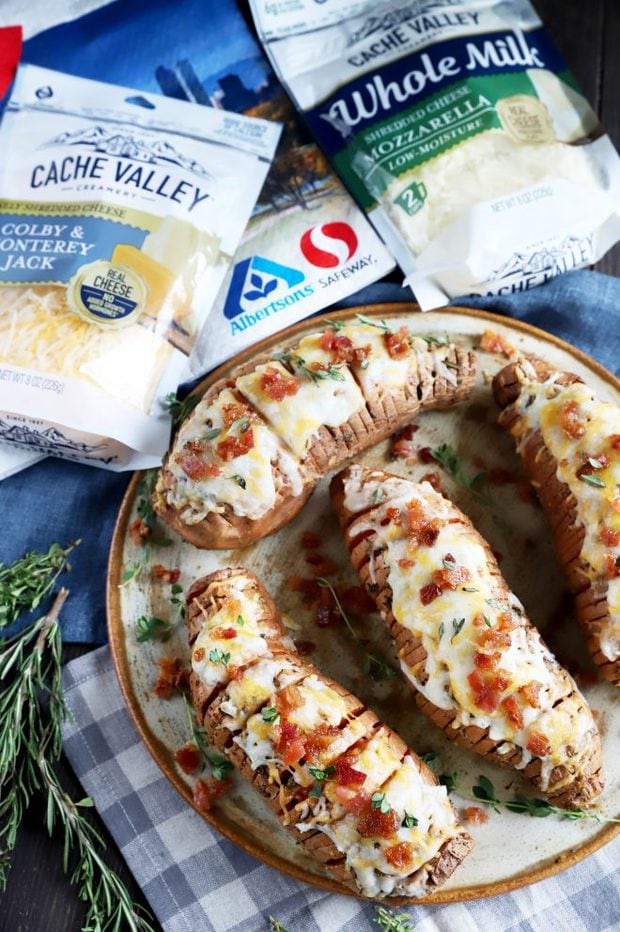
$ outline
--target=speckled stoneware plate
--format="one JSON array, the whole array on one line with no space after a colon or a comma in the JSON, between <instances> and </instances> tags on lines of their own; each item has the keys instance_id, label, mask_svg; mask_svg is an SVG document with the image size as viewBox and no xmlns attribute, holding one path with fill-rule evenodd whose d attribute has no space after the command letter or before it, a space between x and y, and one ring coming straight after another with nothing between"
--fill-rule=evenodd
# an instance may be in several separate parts
<instances>
[{"instance_id":1,"label":"speckled stoneware plate","mask_svg":"<svg viewBox=\"0 0 620 932\"><path fill-rule=\"evenodd\" d=\"M289 575L311 576L299 539L305 530L320 532L323 553L341 567L333 582L348 585L358 584L329 503L327 478L323 480L297 518L282 530L251 547L235 551L200 551L174 535L171 547L151 547L150 562L182 569L180 581L185 592L194 579L224 566L241 564L257 574L285 614L293 636L316 644L311 661L363 699L419 753L437 752L442 772L457 772L460 785L470 789L481 773L492 779L500 799L525 789L517 773L502 770L453 745L418 710L401 676L377 684L363 672L363 661L344 625L317 628L313 613L287 585ZM142 615L170 616L170 586L153 579L148 565L134 581L120 588L124 566L141 556L127 533L137 509L138 474L131 482L119 514L110 557L108 597L110 641L120 683L129 710L150 752L176 789L192 804L191 780L176 765L173 753L191 738L181 696L163 702L153 694L159 656L166 655L190 660L182 625L166 644L136 642L136 619ZM585 650L567 604L565 588L541 509L520 499L515 484L491 486L492 506L478 504L466 489L442 474L442 487L471 518L501 557L502 572L553 649L563 659L574 658L586 667ZM569 821L553 816L543 819L503 811L490 813L487 824L468 826L476 841L475 849L445 885L425 902L459 901L501 893L539 880L572 865L615 837L620 826L591 820ZM505 336L517 349L542 355L558 367L580 373L602 397L620 402L620 381L581 352L540 330L491 314L458 308L421 315L413 304L358 308L331 315L331 319L349 319L358 311L409 326L414 333L443 335L472 348L487 327ZM484 465L518 472L519 464L510 439L496 424L497 412L487 380L506 360L480 352L478 384L469 401L450 411L421 414L414 440L417 447L450 443L457 451L467 472L473 476ZM292 876L336 893L351 893L329 877L296 844L254 792L237 776L233 787L205 818L229 839L259 859ZM600 715L607 786L600 803L600 812L613 817L620 813L620 698L611 685L601 682L583 688L591 705ZM277 350L322 327L316 318L289 329L247 351L209 376L201 385L201 390L266 350ZM378 614L352 618L356 628L372 649L395 662L390 640ZM391 460L388 441L367 452L362 461L417 479L434 467ZM457 809L472 804L453 796Z\"/></svg>"}]
</instances>

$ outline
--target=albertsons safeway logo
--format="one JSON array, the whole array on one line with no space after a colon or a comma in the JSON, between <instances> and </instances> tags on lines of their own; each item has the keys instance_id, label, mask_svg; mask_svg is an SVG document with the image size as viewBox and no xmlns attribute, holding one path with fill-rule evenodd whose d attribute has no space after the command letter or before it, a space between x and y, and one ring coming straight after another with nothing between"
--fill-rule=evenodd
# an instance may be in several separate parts
<instances>
[{"instance_id":1,"label":"albertsons safeway logo","mask_svg":"<svg viewBox=\"0 0 620 932\"><path fill-rule=\"evenodd\" d=\"M299 270L259 256L252 256L235 265L224 310L225 317L230 320L240 318L238 329L233 325L233 332L237 329L242 330L269 315L296 303L312 293L312 287L308 285L298 288L305 280L305 274Z\"/></svg>"}]
</instances>

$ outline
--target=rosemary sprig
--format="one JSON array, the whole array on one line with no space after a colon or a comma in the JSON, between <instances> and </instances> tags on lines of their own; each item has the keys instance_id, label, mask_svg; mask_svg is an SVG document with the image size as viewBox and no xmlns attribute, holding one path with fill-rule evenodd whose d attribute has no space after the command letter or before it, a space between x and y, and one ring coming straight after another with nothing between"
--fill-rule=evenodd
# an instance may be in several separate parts
<instances>
[{"instance_id":1,"label":"rosemary sprig","mask_svg":"<svg viewBox=\"0 0 620 932\"><path fill-rule=\"evenodd\" d=\"M165 405L167 412L171 415L173 428L175 431L194 409L200 401L200 397L190 394L182 401L178 399L176 393L169 393L165 398Z\"/></svg>"},{"instance_id":2,"label":"rosemary sprig","mask_svg":"<svg viewBox=\"0 0 620 932\"><path fill-rule=\"evenodd\" d=\"M347 628L352 636L357 647L365 655L365 660L363 669L365 674L370 674L374 679L378 681L385 677L389 679L396 677L396 670L382 658L368 650L353 627L342 606L334 587L326 577L318 577L317 582L320 587L329 589L335 602L338 612L341 616Z\"/></svg>"},{"instance_id":3,"label":"rosemary sprig","mask_svg":"<svg viewBox=\"0 0 620 932\"><path fill-rule=\"evenodd\" d=\"M233 767L232 763L222 755L212 749L209 745L202 727L196 722L195 711L188 699L184 694L184 699L192 740L196 745L201 756L201 764L200 769L202 772L208 763L212 775L215 779L224 780L229 772Z\"/></svg>"},{"instance_id":4,"label":"rosemary sprig","mask_svg":"<svg viewBox=\"0 0 620 932\"><path fill-rule=\"evenodd\" d=\"M439 774L439 780L446 788L449 794L453 792L466 799L483 802L496 812L500 812L501 808L514 812L528 815L537 818L555 816L572 821L587 819L602 823L620 823L620 819L605 816L594 810L589 810L581 808L571 809L561 809L543 798L529 797L523 794L517 793L510 799L504 800L498 798L492 781L484 775L478 776L478 783L474 784L470 793L458 783L458 773Z\"/></svg>"},{"instance_id":5,"label":"rosemary sprig","mask_svg":"<svg viewBox=\"0 0 620 932\"><path fill-rule=\"evenodd\" d=\"M68 556L74 548L81 543L77 540L64 548L54 542L46 553L32 551L7 566L0 564L0 629L9 626L24 612L36 610L47 595L51 592L59 575L67 566Z\"/></svg>"},{"instance_id":6,"label":"rosemary sprig","mask_svg":"<svg viewBox=\"0 0 620 932\"><path fill-rule=\"evenodd\" d=\"M405 913L397 913L387 907L375 905L374 907L376 915L373 921L385 932L413 932L414 927L411 923L411 918L409 914Z\"/></svg>"},{"instance_id":7,"label":"rosemary sprig","mask_svg":"<svg viewBox=\"0 0 620 932\"><path fill-rule=\"evenodd\" d=\"M61 725L67 714L61 680L61 636L58 618L68 592L61 588L49 612L12 638L0 640L0 890L6 887L7 873L23 815L37 792L46 793L46 823L49 833L58 828L63 832L63 868L68 874L73 853L77 851L78 861L69 878L88 907L84 929L100 932L110 929L126 929L132 932L153 932L153 928L139 907L135 906L128 891L116 873L108 867L100 853L105 843L81 811L92 806L91 799L72 800L60 785L54 766L60 757L62 744ZM31 603L24 606L25 611L32 607Z\"/></svg>"}]
</instances>

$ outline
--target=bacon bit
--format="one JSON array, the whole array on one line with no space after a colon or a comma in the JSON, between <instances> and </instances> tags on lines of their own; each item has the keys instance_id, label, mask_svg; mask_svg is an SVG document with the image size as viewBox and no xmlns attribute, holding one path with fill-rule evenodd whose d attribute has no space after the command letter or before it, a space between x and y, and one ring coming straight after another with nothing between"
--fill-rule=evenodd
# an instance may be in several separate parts
<instances>
[{"instance_id":1,"label":"bacon bit","mask_svg":"<svg viewBox=\"0 0 620 932\"><path fill-rule=\"evenodd\" d=\"M353 344L350 338L336 334L334 338L333 344L331 349L332 359L335 364L343 363L347 363L352 360L353 352Z\"/></svg>"},{"instance_id":2,"label":"bacon bit","mask_svg":"<svg viewBox=\"0 0 620 932\"><path fill-rule=\"evenodd\" d=\"M427 546L432 546L439 535L440 528L438 519L432 519L431 521L423 525L420 531L420 543L421 543Z\"/></svg>"},{"instance_id":3,"label":"bacon bit","mask_svg":"<svg viewBox=\"0 0 620 932\"><path fill-rule=\"evenodd\" d=\"M188 743L176 751L174 756L176 761L185 774L189 775L195 772L201 766L201 755L195 743Z\"/></svg>"},{"instance_id":4,"label":"bacon bit","mask_svg":"<svg viewBox=\"0 0 620 932\"><path fill-rule=\"evenodd\" d=\"M616 450L620 450L620 434L612 434L609 438L610 445L612 449Z\"/></svg>"},{"instance_id":5,"label":"bacon bit","mask_svg":"<svg viewBox=\"0 0 620 932\"><path fill-rule=\"evenodd\" d=\"M433 602L438 597L441 595L441 590L435 582L428 584L421 588L419 594L420 600L423 605L427 605Z\"/></svg>"},{"instance_id":6,"label":"bacon bit","mask_svg":"<svg viewBox=\"0 0 620 932\"><path fill-rule=\"evenodd\" d=\"M524 477L518 477L516 481L516 489L519 498L526 503L531 504L535 503L535 497L532 488L528 479Z\"/></svg>"},{"instance_id":7,"label":"bacon bit","mask_svg":"<svg viewBox=\"0 0 620 932\"><path fill-rule=\"evenodd\" d=\"M414 565L414 561L408 558L400 558L397 562L402 569L406 569L410 568Z\"/></svg>"},{"instance_id":8,"label":"bacon bit","mask_svg":"<svg viewBox=\"0 0 620 932\"><path fill-rule=\"evenodd\" d=\"M285 752L282 757L282 760L285 766L289 767L299 762L305 756L305 741L301 736L293 740L287 747Z\"/></svg>"},{"instance_id":9,"label":"bacon bit","mask_svg":"<svg viewBox=\"0 0 620 932\"><path fill-rule=\"evenodd\" d=\"M510 646L511 640L510 633L515 627L509 614L503 613L498 616L496 626L490 628L486 627L478 633L477 642L481 647L489 649L506 649Z\"/></svg>"},{"instance_id":10,"label":"bacon bit","mask_svg":"<svg viewBox=\"0 0 620 932\"><path fill-rule=\"evenodd\" d=\"M502 700L501 707L509 723L518 731L522 729L523 725L523 715L518 701L514 695L512 695Z\"/></svg>"},{"instance_id":11,"label":"bacon bit","mask_svg":"<svg viewBox=\"0 0 620 932\"><path fill-rule=\"evenodd\" d=\"M515 479L514 473L502 467L494 467L488 471L486 475L486 481L492 485L503 485L513 483Z\"/></svg>"},{"instance_id":12,"label":"bacon bit","mask_svg":"<svg viewBox=\"0 0 620 932\"><path fill-rule=\"evenodd\" d=\"M193 659L197 662L202 661L206 653L205 648L199 647L194 650L193 655Z\"/></svg>"},{"instance_id":13,"label":"bacon bit","mask_svg":"<svg viewBox=\"0 0 620 932\"><path fill-rule=\"evenodd\" d=\"M152 569L152 574L154 578L160 579L164 582L172 584L178 582L181 572L179 568L172 569L168 569L161 564L155 564Z\"/></svg>"},{"instance_id":14,"label":"bacon bit","mask_svg":"<svg viewBox=\"0 0 620 932\"><path fill-rule=\"evenodd\" d=\"M224 427L227 429L237 420L245 416L254 420L256 416L251 407L241 401L237 401L223 405L222 419Z\"/></svg>"},{"instance_id":15,"label":"bacon bit","mask_svg":"<svg viewBox=\"0 0 620 932\"><path fill-rule=\"evenodd\" d=\"M327 329L321 336L319 340L319 347L326 352L331 350L334 341L335 333L332 329Z\"/></svg>"},{"instance_id":16,"label":"bacon bit","mask_svg":"<svg viewBox=\"0 0 620 932\"><path fill-rule=\"evenodd\" d=\"M351 814L358 815L366 809L370 800L370 796L368 792L361 790L352 797L344 786L336 786L335 791L335 796Z\"/></svg>"},{"instance_id":17,"label":"bacon bit","mask_svg":"<svg viewBox=\"0 0 620 932\"><path fill-rule=\"evenodd\" d=\"M485 676L477 670L473 670L468 676L468 682L471 688L475 704L480 710L491 713L495 711L499 703L499 693L493 682L495 678L491 678L488 674Z\"/></svg>"},{"instance_id":18,"label":"bacon bit","mask_svg":"<svg viewBox=\"0 0 620 932\"><path fill-rule=\"evenodd\" d=\"M201 481L207 478L212 478L218 476L221 472L220 466L212 462L207 462L194 452L185 449L175 456L175 461L182 469L189 478L194 481Z\"/></svg>"},{"instance_id":19,"label":"bacon bit","mask_svg":"<svg viewBox=\"0 0 620 932\"><path fill-rule=\"evenodd\" d=\"M218 628L211 632L211 636L215 638L222 639L226 640L236 638L238 633L236 629L232 627Z\"/></svg>"},{"instance_id":20,"label":"bacon bit","mask_svg":"<svg viewBox=\"0 0 620 932\"><path fill-rule=\"evenodd\" d=\"M189 671L182 666L180 659L167 657L158 659L159 675L154 687L154 691L158 698L165 699L170 699L175 691L185 689L189 681Z\"/></svg>"},{"instance_id":21,"label":"bacon bit","mask_svg":"<svg viewBox=\"0 0 620 932\"><path fill-rule=\"evenodd\" d=\"M339 592L339 597L346 611L356 615L369 613L375 609L375 604L373 600L362 586L351 586Z\"/></svg>"},{"instance_id":22,"label":"bacon bit","mask_svg":"<svg viewBox=\"0 0 620 932\"><path fill-rule=\"evenodd\" d=\"M129 532L131 540L135 546L140 546L151 534L151 530L145 522L139 518L134 520L130 526Z\"/></svg>"},{"instance_id":23,"label":"bacon bit","mask_svg":"<svg viewBox=\"0 0 620 932\"><path fill-rule=\"evenodd\" d=\"M315 564L312 570L316 577L324 577L333 575L337 572L339 568L337 564L327 558L322 558L322 562Z\"/></svg>"},{"instance_id":24,"label":"bacon bit","mask_svg":"<svg viewBox=\"0 0 620 932\"><path fill-rule=\"evenodd\" d=\"M367 775L364 772L354 769L349 761L341 758L336 761L335 768L334 781L339 784L345 786L358 790L364 784Z\"/></svg>"},{"instance_id":25,"label":"bacon bit","mask_svg":"<svg viewBox=\"0 0 620 932\"><path fill-rule=\"evenodd\" d=\"M392 507L389 507L386 511L386 516L390 522L391 521L397 525L400 526L402 518L400 509Z\"/></svg>"},{"instance_id":26,"label":"bacon bit","mask_svg":"<svg viewBox=\"0 0 620 932\"><path fill-rule=\"evenodd\" d=\"M307 564L313 565L317 565L321 563L324 559L323 555L317 552L311 552L305 556L305 560Z\"/></svg>"},{"instance_id":27,"label":"bacon bit","mask_svg":"<svg viewBox=\"0 0 620 932\"><path fill-rule=\"evenodd\" d=\"M546 736L536 731L532 731L526 746L535 756L542 757L547 756L551 751L551 746Z\"/></svg>"},{"instance_id":28,"label":"bacon bit","mask_svg":"<svg viewBox=\"0 0 620 932\"><path fill-rule=\"evenodd\" d=\"M490 654L478 653L474 656L474 664L476 668L489 671L496 668L501 658L501 654L498 651Z\"/></svg>"},{"instance_id":29,"label":"bacon bit","mask_svg":"<svg viewBox=\"0 0 620 932\"><path fill-rule=\"evenodd\" d=\"M574 401L570 401L563 404L560 409L559 416L560 425L567 434L574 439L579 439L585 432L585 425L579 416L580 413L578 404Z\"/></svg>"},{"instance_id":30,"label":"bacon bit","mask_svg":"<svg viewBox=\"0 0 620 932\"><path fill-rule=\"evenodd\" d=\"M316 580L297 576L290 576L287 581L288 587L294 592L298 592L302 594L304 604L311 604L319 600L322 591L323 591Z\"/></svg>"},{"instance_id":31,"label":"bacon bit","mask_svg":"<svg viewBox=\"0 0 620 932\"><path fill-rule=\"evenodd\" d=\"M317 533L310 531L305 531L301 536L300 542L303 549L315 549L319 547L322 541L321 536Z\"/></svg>"},{"instance_id":32,"label":"bacon bit","mask_svg":"<svg viewBox=\"0 0 620 932\"><path fill-rule=\"evenodd\" d=\"M339 733L338 727L334 725L323 724L319 726L311 732L304 738L305 750L305 756L308 763L315 764L318 762L321 752L325 750L332 742L333 737Z\"/></svg>"},{"instance_id":33,"label":"bacon bit","mask_svg":"<svg viewBox=\"0 0 620 932\"><path fill-rule=\"evenodd\" d=\"M421 463L425 464L429 464L435 462L434 458L432 455L432 451L430 447L426 446L419 449L418 452L418 458Z\"/></svg>"},{"instance_id":34,"label":"bacon bit","mask_svg":"<svg viewBox=\"0 0 620 932\"><path fill-rule=\"evenodd\" d=\"M281 715L280 722L273 727L273 741L276 751L280 752L286 749L287 745L299 736L299 730L296 724L288 721ZM276 709L278 706L278 700L276 697Z\"/></svg>"},{"instance_id":35,"label":"bacon bit","mask_svg":"<svg viewBox=\"0 0 620 932\"><path fill-rule=\"evenodd\" d=\"M285 688L276 694L274 702L283 722L286 724L281 727L289 727L295 730L294 737L297 732L297 726L293 723L285 721L291 712L302 706L302 701L301 694L297 686L292 685Z\"/></svg>"},{"instance_id":36,"label":"bacon bit","mask_svg":"<svg viewBox=\"0 0 620 932\"><path fill-rule=\"evenodd\" d=\"M614 578L620 576L620 566L617 562L617 558L611 553L605 553L605 562L608 578Z\"/></svg>"},{"instance_id":37,"label":"bacon bit","mask_svg":"<svg viewBox=\"0 0 620 932\"><path fill-rule=\"evenodd\" d=\"M411 347L409 341L409 332L407 328L403 326L395 333L384 333L384 340L390 357L396 359L408 355L411 351Z\"/></svg>"},{"instance_id":38,"label":"bacon bit","mask_svg":"<svg viewBox=\"0 0 620 932\"><path fill-rule=\"evenodd\" d=\"M399 826L399 819L395 811L391 809L386 813L382 812L380 808L373 809L370 805L363 814L357 825L357 832L363 837L367 837L390 838L397 833Z\"/></svg>"},{"instance_id":39,"label":"bacon bit","mask_svg":"<svg viewBox=\"0 0 620 932\"><path fill-rule=\"evenodd\" d=\"M534 681L519 688L519 692L523 697L526 703L532 708L539 708L539 696L541 685L538 681Z\"/></svg>"},{"instance_id":40,"label":"bacon bit","mask_svg":"<svg viewBox=\"0 0 620 932\"><path fill-rule=\"evenodd\" d=\"M212 777L195 780L192 791L194 803L198 809L205 812L210 810L214 802L233 785L231 779L218 780Z\"/></svg>"},{"instance_id":41,"label":"bacon bit","mask_svg":"<svg viewBox=\"0 0 620 932\"><path fill-rule=\"evenodd\" d=\"M300 385L300 380L292 376L286 376L279 370L273 367L269 367L261 375L259 381L259 387L269 399L280 402L287 396L293 396L299 391Z\"/></svg>"},{"instance_id":42,"label":"bacon bit","mask_svg":"<svg viewBox=\"0 0 620 932\"><path fill-rule=\"evenodd\" d=\"M219 442L217 446L217 454L226 462L246 454L254 447L254 437L252 428L249 427L238 435L228 435Z\"/></svg>"},{"instance_id":43,"label":"bacon bit","mask_svg":"<svg viewBox=\"0 0 620 932\"><path fill-rule=\"evenodd\" d=\"M463 816L466 822L473 824L483 824L489 822L489 816L482 808L475 806L465 807L463 811Z\"/></svg>"},{"instance_id":44,"label":"bacon bit","mask_svg":"<svg viewBox=\"0 0 620 932\"><path fill-rule=\"evenodd\" d=\"M432 471L427 473L422 476L420 481L427 481L433 488L433 489L443 495L443 488L441 484L441 477L438 471ZM438 536L439 531L437 530L435 537Z\"/></svg>"},{"instance_id":45,"label":"bacon bit","mask_svg":"<svg viewBox=\"0 0 620 932\"><path fill-rule=\"evenodd\" d=\"M442 589L449 589L454 591L470 578L470 573L465 567L456 565L454 569L445 567L433 572L433 581ZM446 560L449 560L450 555L446 555Z\"/></svg>"},{"instance_id":46,"label":"bacon bit","mask_svg":"<svg viewBox=\"0 0 620 932\"><path fill-rule=\"evenodd\" d=\"M396 869L402 871L409 870L413 862L414 846L408 842L402 842L398 844L390 847L385 850L385 857L389 864Z\"/></svg>"},{"instance_id":47,"label":"bacon bit","mask_svg":"<svg viewBox=\"0 0 620 932\"><path fill-rule=\"evenodd\" d=\"M417 429L417 425L410 424L392 436L391 453L392 458L397 458L411 460L415 459L415 447L413 443L413 436Z\"/></svg>"},{"instance_id":48,"label":"bacon bit","mask_svg":"<svg viewBox=\"0 0 620 932\"><path fill-rule=\"evenodd\" d=\"M586 475L592 475L596 473L599 468L602 469L609 467L610 462L607 456L603 453L602 453L595 457L588 457L585 463L576 470L576 475L578 479ZM600 464L600 467L595 467L590 461L590 459Z\"/></svg>"},{"instance_id":49,"label":"bacon bit","mask_svg":"<svg viewBox=\"0 0 620 932\"><path fill-rule=\"evenodd\" d=\"M605 545L612 548L620 545L620 532L604 526L599 533L600 538Z\"/></svg>"},{"instance_id":50,"label":"bacon bit","mask_svg":"<svg viewBox=\"0 0 620 932\"><path fill-rule=\"evenodd\" d=\"M316 649L316 645L313 641L309 640L296 640L295 643L298 652L303 656L310 656Z\"/></svg>"},{"instance_id":51,"label":"bacon bit","mask_svg":"<svg viewBox=\"0 0 620 932\"><path fill-rule=\"evenodd\" d=\"M486 352L501 354L508 359L517 354L517 351L507 339L497 332L490 330L485 330L480 337L479 349Z\"/></svg>"}]
</instances>

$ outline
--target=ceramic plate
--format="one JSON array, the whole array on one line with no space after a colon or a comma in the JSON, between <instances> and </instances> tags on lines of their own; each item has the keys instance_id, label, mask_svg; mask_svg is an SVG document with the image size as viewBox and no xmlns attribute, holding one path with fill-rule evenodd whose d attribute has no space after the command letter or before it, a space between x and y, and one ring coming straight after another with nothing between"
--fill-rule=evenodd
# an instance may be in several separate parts
<instances>
[{"instance_id":1,"label":"ceramic plate","mask_svg":"<svg viewBox=\"0 0 620 932\"><path fill-rule=\"evenodd\" d=\"M457 772L459 784L470 790L481 773L492 780L500 799L526 789L517 773L502 770L453 745L418 710L401 676L377 683L363 672L363 661L344 625L317 628L313 613L287 585L289 576L312 576L299 540L306 529L321 533L321 552L340 567L333 580L338 585L358 585L329 503L327 478L322 481L300 514L286 528L250 547L235 551L200 551L174 535L170 547L150 547L149 562L136 580L120 587L124 568L141 557L127 530L136 516L138 475L134 476L121 507L111 550L108 596L110 641L120 682L130 713L150 752L176 789L192 804L191 780L176 765L173 753L191 738L182 697L160 700L153 693L158 658L164 655L190 660L182 624L167 643L136 642L136 619L142 615L170 618L170 586L151 577L152 564L181 569L180 583L185 592L195 578L222 567L241 564L256 573L280 606L293 637L312 642L311 662L361 697L419 753L436 752L442 773ZM442 472L443 490L467 513L498 554L505 577L560 660L589 669L541 509L520 497L515 483L489 485L491 504L480 504L467 489ZM544 878L573 864L613 838L620 826L591 820L569 821L553 816L541 820L503 810L491 813L486 824L468 826L477 846L449 881L425 902L459 901L504 892ZM406 325L415 333L445 336L468 347L477 347L481 332L488 327L506 337L517 349L542 355L559 368L580 373L603 398L620 402L620 382L581 352L537 329L491 314L460 309L420 314L413 304L353 309L331 315L331 319L349 319L358 311ZM468 475L497 467L519 474L519 464L510 439L499 426L488 379L506 360L480 352L477 387L469 401L452 410L426 413L417 418L416 447L434 447L447 442L457 451ZM205 818L229 839L259 859L288 874L331 891L350 895L350 891L328 878L280 826L260 798L238 777L233 787ZM599 810L612 817L620 813L620 698L611 685L598 681L583 690L600 718L607 783ZM213 373L200 385L200 392L257 354L283 348L322 326L316 317L262 342ZM437 466L391 460L389 442L381 443L362 457L363 462L417 479ZM351 618L360 635L369 641L369 648L395 663L395 656L383 622L374 614ZM453 795L458 810L473 804Z\"/></svg>"}]
</instances>

